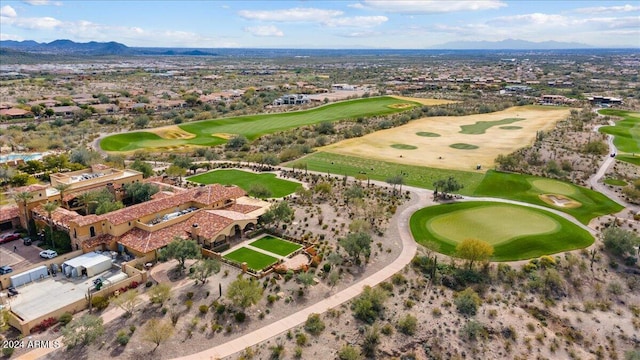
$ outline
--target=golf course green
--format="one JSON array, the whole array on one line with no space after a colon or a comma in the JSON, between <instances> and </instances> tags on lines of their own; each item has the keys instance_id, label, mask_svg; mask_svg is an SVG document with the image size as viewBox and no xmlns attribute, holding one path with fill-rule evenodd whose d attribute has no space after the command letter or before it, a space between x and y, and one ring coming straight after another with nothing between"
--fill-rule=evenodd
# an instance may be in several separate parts
<instances>
[{"instance_id":1,"label":"golf course green","mask_svg":"<svg viewBox=\"0 0 640 360\"><path fill-rule=\"evenodd\" d=\"M502 203L473 201L433 206L422 209L413 214L410 220L410 229L415 240L420 244L431 247L443 254L455 256L457 243L469 238L475 238L491 244L494 248L493 261L512 261L532 258L585 247L593 243L593 237L585 230L558 215L534 208Z\"/></svg>"},{"instance_id":2,"label":"golf course green","mask_svg":"<svg viewBox=\"0 0 640 360\"><path fill-rule=\"evenodd\" d=\"M490 170L485 175L479 186L475 190L472 196L483 197L495 197L519 201L548 207L565 212L585 224L595 217L620 211L624 208L604 195L592 190L569 183L557 180L528 175L501 172ZM580 207L569 207L555 206L547 203L541 199L539 195L552 195L554 194L561 195L579 203Z\"/></svg>"},{"instance_id":3,"label":"golf course green","mask_svg":"<svg viewBox=\"0 0 640 360\"><path fill-rule=\"evenodd\" d=\"M296 191L301 185L298 183L277 178L275 174L271 173L261 173L261 174L239 170L231 169L224 169L222 170L216 170L190 177L186 180L202 184L212 184L216 183L226 185L237 185L249 193L253 184L260 184L267 188L272 193L270 197L279 198L290 194Z\"/></svg>"},{"instance_id":4,"label":"golf course green","mask_svg":"<svg viewBox=\"0 0 640 360\"><path fill-rule=\"evenodd\" d=\"M251 141L263 135L307 125L363 117L384 115L406 111L420 104L391 97L373 97L367 98L337 102L308 110L270 114L263 114L217 119L193 122L176 126L181 130L190 135L176 138L166 138L150 131L131 132L113 135L107 137L101 140L100 146L103 150L116 152L131 151L142 149L168 149L189 146L213 146L226 143L229 137L241 134Z\"/></svg>"},{"instance_id":5,"label":"golf course green","mask_svg":"<svg viewBox=\"0 0 640 360\"><path fill-rule=\"evenodd\" d=\"M612 135L614 136L614 144L620 153L621 152L636 154L640 152L640 113L613 109L606 109L598 111L602 115L607 115L611 116L622 117L622 120L617 121L614 126L606 126L599 128L600 132Z\"/></svg>"}]
</instances>

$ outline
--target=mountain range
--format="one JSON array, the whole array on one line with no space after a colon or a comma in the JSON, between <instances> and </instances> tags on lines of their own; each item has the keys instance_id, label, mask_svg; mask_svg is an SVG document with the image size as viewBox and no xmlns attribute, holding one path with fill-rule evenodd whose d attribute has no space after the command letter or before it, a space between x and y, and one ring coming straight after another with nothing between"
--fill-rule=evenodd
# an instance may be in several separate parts
<instances>
[{"instance_id":1,"label":"mountain range","mask_svg":"<svg viewBox=\"0 0 640 360\"><path fill-rule=\"evenodd\" d=\"M57 40L47 43L41 43L31 40L22 41L4 40L0 42L0 54L12 54L65 56L138 56L142 55L161 56L213 56L220 55L225 52L232 52L257 51L261 53L269 52L269 49L217 49L195 48L163 48L129 47L119 42L94 42L81 43L68 40ZM593 47L582 43L549 41L535 42L513 39L508 39L500 41L455 41L437 45L427 49L414 51L455 50L560 50L583 49L593 49ZM290 51L303 51L304 49L271 49L280 53ZM340 50L334 49L329 51L375 51L375 49L366 50L362 49ZM321 49L305 49L308 51L324 51ZM382 49L378 51L394 51L390 49Z\"/></svg>"},{"instance_id":2,"label":"mountain range","mask_svg":"<svg viewBox=\"0 0 640 360\"><path fill-rule=\"evenodd\" d=\"M501 41L455 41L433 46L432 49L461 50L547 50L570 49L589 49L593 47L586 44L573 42L562 42L552 41L536 42L514 39L506 39Z\"/></svg>"}]
</instances>

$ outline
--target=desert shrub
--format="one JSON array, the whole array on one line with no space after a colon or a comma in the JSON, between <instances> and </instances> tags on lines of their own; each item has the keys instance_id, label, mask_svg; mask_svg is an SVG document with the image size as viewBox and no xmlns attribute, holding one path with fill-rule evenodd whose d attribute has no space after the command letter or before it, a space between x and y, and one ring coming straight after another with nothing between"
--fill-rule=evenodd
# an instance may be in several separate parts
<instances>
[{"instance_id":1,"label":"desert shrub","mask_svg":"<svg viewBox=\"0 0 640 360\"><path fill-rule=\"evenodd\" d=\"M234 317L236 321L236 322L240 323L244 322L246 318L246 314L243 312L239 312L235 313Z\"/></svg>"},{"instance_id":2,"label":"desert shrub","mask_svg":"<svg viewBox=\"0 0 640 360\"><path fill-rule=\"evenodd\" d=\"M484 326L480 323L474 320L469 320L460 330L460 337L467 340L472 341L478 340L480 338L484 338L486 335L486 330Z\"/></svg>"},{"instance_id":3,"label":"desert shrub","mask_svg":"<svg viewBox=\"0 0 640 360\"><path fill-rule=\"evenodd\" d=\"M116 341L118 344L123 346L127 345L130 339L130 335L124 330L121 330L117 332Z\"/></svg>"},{"instance_id":4,"label":"desert shrub","mask_svg":"<svg viewBox=\"0 0 640 360\"><path fill-rule=\"evenodd\" d=\"M199 306L199 312L202 314L206 314L208 312L209 308L208 306L203 304Z\"/></svg>"},{"instance_id":5,"label":"desert shrub","mask_svg":"<svg viewBox=\"0 0 640 360\"><path fill-rule=\"evenodd\" d=\"M73 319L73 315L67 311L60 316L58 320L62 326L64 326L69 323Z\"/></svg>"},{"instance_id":6,"label":"desert shrub","mask_svg":"<svg viewBox=\"0 0 640 360\"><path fill-rule=\"evenodd\" d=\"M407 314L398 321L397 325L398 331L406 335L411 335L415 334L417 327L417 318L409 314Z\"/></svg>"},{"instance_id":7,"label":"desert shrub","mask_svg":"<svg viewBox=\"0 0 640 360\"><path fill-rule=\"evenodd\" d=\"M387 336L391 335L393 333L393 329L394 329L392 325L388 323L381 327L381 333Z\"/></svg>"},{"instance_id":8,"label":"desert shrub","mask_svg":"<svg viewBox=\"0 0 640 360\"><path fill-rule=\"evenodd\" d=\"M373 288L366 286L360 296L353 301L352 306L353 313L356 318L365 322L371 324L378 318L381 316L384 310L384 303L388 296L387 292L381 288Z\"/></svg>"},{"instance_id":9,"label":"desert shrub","mask_svg":"<svg viewBox=\"0 0 640 360\"><path fill-rule=\"evenodd\" d=\"M346 344L338 351L338 359L343 360L363 360L364 358L356 347Z\"/></svg>"},{"instance_id":10,"label":"desert shrub","mask_svg":"<svg viewBox=\"0 0 640 360\"><path fill-rule=\"evenodd\" d=\"M152 286L153 284L154 283L150 280L149 280L145 283L145 287L148 288Z\"/></svg>"},{"instance_id":11,"label":"desert shrub","mask_svg":"<svg viewBox=\"0 0 640 360\"><path fill-rule=\"evenodd\" d=\"M109 303L109 301L107 297L99 296L93 296L91 300L91 303L92 307L98 310L102 310L108 307Z\"/></svg>"},{"instance_id":12,"label":"desert shrub","mask_svg":"<svg viewBox=\"0 0 640 360\"><path fill-rule=\"evenodd\" d=\"M319 314L310 314L305 323L304 327L306 331L313 335L319 335L325 328L326 327Z\"/></svg>"},{"instance_id":13,"label":"desert shrub","mask_svg":"<svg viewBox=\"0 0 640 360\"><path fill-rule=\"evenodd\" d=\"M477 293L471 288L468 288L456 294L454 302L459 313L464 314L462 315L472 316L476 314L478 308L481 304L481 300Z\"/></svg>"},{"instance_id":14,"label":"desert shrub","mask_svg":"<svg viewBox=\"0 0 640 360\"><path fill-rule=\"evenodd\" d=\"M308 341L307 336L303 333L298 333L296 336L296 344L300 346L302 346L306 345Z\"/></svg>"}]
</instances>

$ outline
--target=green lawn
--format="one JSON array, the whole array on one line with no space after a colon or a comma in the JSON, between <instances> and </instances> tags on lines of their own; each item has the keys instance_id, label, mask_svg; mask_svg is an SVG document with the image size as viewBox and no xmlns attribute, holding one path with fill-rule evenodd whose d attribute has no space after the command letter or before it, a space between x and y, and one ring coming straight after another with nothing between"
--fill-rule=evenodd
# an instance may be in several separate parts
<instances>
[{"instance_id":1,"label":"green lawn","mask_svg":"<svg viewBox=\"0 0 640 360\"><path fill-rule=\"evenodd\" d=\"M630 163L635 165L640 166L640 156L635 156L629 155L619 154L616 156L616 160L625 162Z\"/></svg>"},{"instance_id":2,"label":"green lawn","mask_svg":"<svg viewBox=\"0 0 640 360\"><path fill-rule=\"evenodd\" d=\"M451 148L462 150L472 150L480 148L478 147L480 146L464 143L455 143L450 145Z\"/></svg>"},{"instance_id":3,"label":"green lawn","mask_svg":"<svg viewBox=\"0 0 640 360\"><path fill-rule=\"evenodd\" d=\"M374 97L370 98L351 100L334 103L308 110L273 114L262 114L218 119L208 120L179 125L181 129L196 135L193 139L165 139L148 132L134 132L112 135L101 140L100 145L103 150L110 151L129 151L147 148L162 148L187 145L208 146L213 146L225 143L227 140L223 137L235 134L241 134L252 140L264 134L272 133L302 126L315 124L326 121L330 122L361 117L378 116L410 110L413 107L392 107L397 104L410 104L419 107L418 103L389 97Z\"/></svg>"},{"instance_id":4,"label":"green lawn","mask_svg":"<svg viewBox=\"0 0 640 360\"><path fill-rule=\"evenodd\" d=\"M513 123L519 121L526 120L523 118L505 118L505 119L493 121L479 121L474 124L468 125L462 125L460 133L465 134L485 134L486 130L494 126L505 125Z\"/></svg>"},{"instance_id":5,"label":"green lawn","mask_svg":"<svg viewBox=\"0 0 640 360\"><path fill-rule=\"evenodd\" d=\"M468 172L455 170L440 169L400 164L363 158L335 154L323 152L317 152L283 165L291 167L304 168L303 164L307 165L308 170L318 171L335 175L346 175L351 176L362 175L374 180L385 181L391 177L404 173L404 184L413 186L432 189L434 181L452 176L465 186L459 193L465 195L471 195L484 177L483 173Z\"/></svg>"},{"instance_id":6,"label":"green lawn","mask_svg":"<svg viewBox=\"0 0 640 360\"><path fill-rule=\"evenodd\" d=\"M246 261L248 268L249 268L255 271L259 271L264 269L276 263L278 259L268 255L243 247L242 247L224 256L224 258L234 261L240 264Z\"/></svg>"},{"instance_id":7,"label":"green lawn","mask_svg":"<svg viewBox=\"0 0 640 360\"><path fill-rule=\"evenodd\" d=\"M417 146L405 144L392 144L391 147L396 149L407 150L414 150L418 148Z\"/></svg>"},{"instance_id":8,"label":"green lawn","mask_svg":"<svg viewBox=\"0 0 640 360\"><path fill-rule=\"evenodd\" d=\"M494 246L493 261L512 261L532 258L585 247L593 243L593 237L585 230L559 216L542 210L515 205L489 202L461 202L424 208L413 214L410 220L411 233L418 243L435 249L439 252L448 255L455 255L455 249L458 243L467 238L476 238L488 242Z\"/></svg>"},{"instance_id":9,"label":"green lawn","mask_svg":"<svg viewBox=\"0 0 640 360\"><path fill-rule=\"evenodd\" d=\"M610 109L599 110L599 114L613 116L622 117L623 119L616 122L615 126L605 126L600 128L599 131L605 133L610 134L614 136L614 144L620 152L633 153L640 153L640 113Z\"/></svg>"},{"instance_id":10,"label":"green lawn","mask_svg":"<svg viewBox=\"0 0 640 360\"><path fill-rule=\"evenodd\" d=\"M276 178L276 174L268 173L259 174L240 170L230 169L228 170L216 170L187 178L190 181L203 184L212 184L217 183L225 185L236 185L249 192L252 184L260 184L265 186L271 193L271 197L280 198L295 192L297 188L302 186L298 183Z\"/></svg>"},{"instance_id":11,"label":"green lawn","mask_svg":"<svg viewBox=\"0 0 640 360\"><path fill-rule=\"evenodd\" d=\"M569 214L585 224L595 217L620 211L624 208L598 192L565 182L528 175L498 172L492 170L487 172L481 183L475 190L473 195L510 199L535 204L556 209ZM581 203L580 207L572 209L552 206L539 199L539 194L548 194L555 193L566 196Z\"/></svg>"},{"instance_id":12,"label":"green lawn","mask_svg":"<svg viewBox=\"0 0 640 360\"><path fill-rule=\"evenodd\" d=\"M619 179L615 179L610 178L606 179L602 182L608 185L617 186L626 186L627 184L627 182L623 180Z\"/></svg>"},{"instance_id":13,"label":"green lawn","mask_svg":"<svg viewBox=\"0 0 640 360\"><path fill-rule=\"evenodd\" d=\"M262 249L281 256L287 256L292 253L301 248L302 246L298 244L275 237L271 236L266 236L250 243L249 245Z\"/></svg>"}]
</instances>

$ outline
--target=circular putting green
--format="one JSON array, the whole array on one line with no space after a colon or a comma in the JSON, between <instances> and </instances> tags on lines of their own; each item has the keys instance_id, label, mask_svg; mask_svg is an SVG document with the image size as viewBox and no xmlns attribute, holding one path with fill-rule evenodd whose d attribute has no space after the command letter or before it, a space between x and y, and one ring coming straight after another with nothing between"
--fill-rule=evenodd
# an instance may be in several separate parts
<instances>
[{"instance_id":1,"label":"circular putting green","mask_svg":"<svg viewBox=\"0 0 640 360\"><path fill-rule=\"evenodd\" d=\"M416 135L426 137L440 137L441 135L436 133L430 132L417 132Z\"/></svg>"},{"instance_id":2,"label":"circular putting green","mask_svg":"<svg viewBox=\"0 0 640 360\"><path fill-rule=\"evenodd\" d=\"M457 245L464 239L475 238L491 244L494 248L493 261L509 261L533 258L589 246L593 241L593 237L585 230L558 215L534 208L502 203L486 202L464 202L428 207L418 211L410 218L410 227L415 240L424 245L435 243L438 251L447 255L455 255Z\"/></svg>"},{"instance_id":3,"label":"circular putting green","mask_svg":"<svg viewBox=\"0 0 640 360\"><path fill-rule=\"evenodd\" d=\"M480 146L470 144L462 143L456 143L449 145L451 148L463 150L472 150L480 148L478 147Z\"/></svg>"},{"instance_id":4,"label":"circular putting green","mask_svg":"<svg viewBox=\"0 0 640 360\"><path fill-rule=\"evenodd\" d=\"M518 130L523 128L520 126L502 126L500 127L499 128L499 129L508 130Z\"/></svg>"},{"instance_id":5,"label":"circular putting green","mask_svg":"<svg viewBox=\"0 0 640 360\"><path fill-rule=\"evenodd\" d=\"M414 150L418 148L419 147L411 145L405 144L393 144L389 146L393 147L392 148L404 150Z\"/></svg>"}]
</instances>

